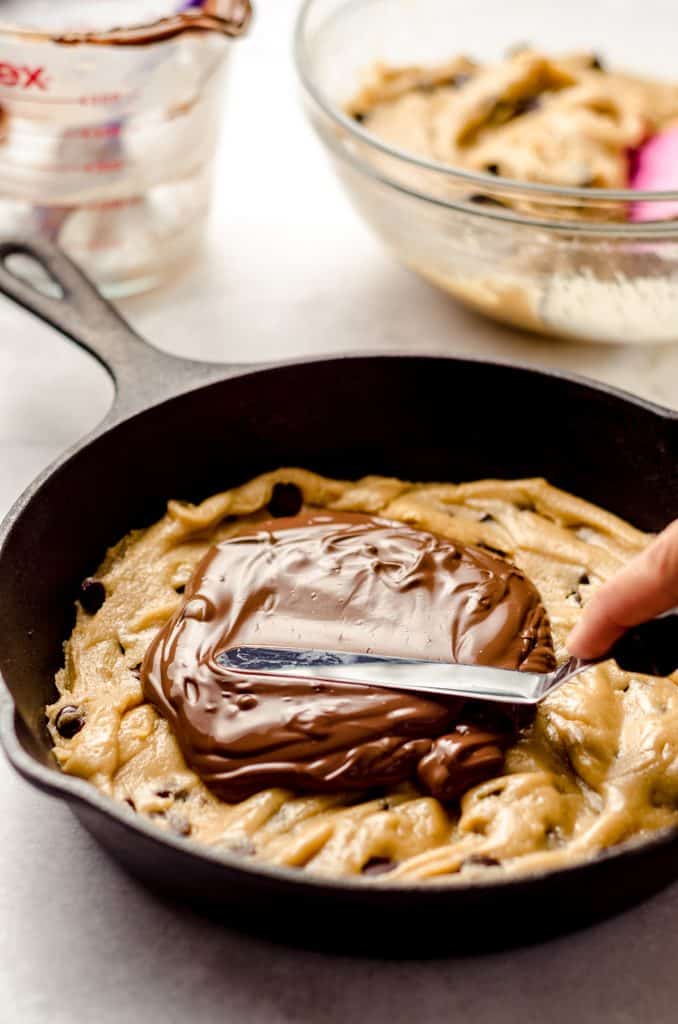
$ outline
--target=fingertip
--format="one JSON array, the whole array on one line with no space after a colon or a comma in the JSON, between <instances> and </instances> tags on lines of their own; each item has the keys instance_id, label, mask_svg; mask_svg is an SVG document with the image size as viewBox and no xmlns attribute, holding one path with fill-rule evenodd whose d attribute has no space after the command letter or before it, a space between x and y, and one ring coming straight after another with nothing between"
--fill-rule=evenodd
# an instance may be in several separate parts
<instances>
[{"instance_id":1,"label":"fingertip","mask_svg":"<svg viewBox=\"0 0 678 1024\"><path fill-rule=\"evenodd\" d=\"M593 609L593 614L586 615L574 627L568 637L566 643L567 648L572 656L585 660L591 660L604 657L623 634L625 629L607 619L602 619Z\"/></svg>"},{"instance_id":2,"label":"fingertip","mask_svg":"<svg viewBox=\"0 0 678 1024\"><path fill-rule=\"evenodd\" d=\"M588 632L583 623L577 623L570 633L566 641L566 646L571 656L585 660L596 656L595 649L595 645L592 645L590 639L587 635Z\"/></svg>"}]
</instances>

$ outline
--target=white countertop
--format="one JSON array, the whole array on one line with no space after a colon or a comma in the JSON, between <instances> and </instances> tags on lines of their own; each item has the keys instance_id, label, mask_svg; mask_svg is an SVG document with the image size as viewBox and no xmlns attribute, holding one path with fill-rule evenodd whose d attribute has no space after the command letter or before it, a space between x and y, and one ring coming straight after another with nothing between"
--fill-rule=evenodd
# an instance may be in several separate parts
<instances>
[{"instance_id":1,"label":"white countertop","mask_svg":"<svg viewBox=\"0 0 678 1024\"><path fill-rule=\"evenodd\" d=\"M676 1019L678 980L673 962L678 941L678 885L615 920L538 947L465 960L395 963L337 958L278 947L232 932L155 900L111 863L65 808L28 787L0 759L0 1024L107 1024L119 1021L255 1024L436 1021L611 1024L668 1024ZM678 409L678 349L562 344L497 327L463 310L393 262L362 226L339 189L297 106L288 50L292 0L259 0L260 18L234 69L220 174L221 189L208 246L198 267L165 289L122 304L136 328L161 348L197 357L244 363L321 352L394 349L433 353L464 353L577 370ZM100 418L113 393L104 372L86 355L4 301L0 301L0 514L40 469Z\"/></svg>"}]
</instances>

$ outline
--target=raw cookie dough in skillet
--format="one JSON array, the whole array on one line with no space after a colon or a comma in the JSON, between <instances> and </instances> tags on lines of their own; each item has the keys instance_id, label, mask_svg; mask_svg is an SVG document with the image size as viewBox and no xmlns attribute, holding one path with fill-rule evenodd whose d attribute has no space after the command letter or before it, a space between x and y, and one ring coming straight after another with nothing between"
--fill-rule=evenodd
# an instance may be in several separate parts
<instances>
[{"instance_id":1,"label":"raw cookie dough in skillet","mask_svg":"<svg viewBox=\"0 0 678 1024\"><path fill-rule=\"evenodd\" d=\"M678 693L674 680L632 677L611 664L596 667L555 693L539 709L534 720L474 705L362 688L230 678L218 661L219 649L246 640L379 650L542 670L553 661L549 622L557 656L589 593L646 544L647 536L606 512L535 479L421 486L373 476L354 483L330 480L299 469L273 472L194 506L170 501L166 517L147 530L132 533L109 552L94 580L86 581L57 685L61 696L47 711L59 765L179 835L251 858L331 875L421 879L554 867L592 854L639 832L678 822Z\"/></svg>"}]
</instances>

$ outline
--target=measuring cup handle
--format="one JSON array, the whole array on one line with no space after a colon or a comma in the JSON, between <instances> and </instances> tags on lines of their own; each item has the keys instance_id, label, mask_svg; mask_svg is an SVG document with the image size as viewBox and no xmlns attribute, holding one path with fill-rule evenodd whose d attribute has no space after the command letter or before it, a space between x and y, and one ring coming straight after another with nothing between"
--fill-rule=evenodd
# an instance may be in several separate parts
<instances>
[{"instance_id":1,"label":"measuring cup handle","mask_svg":"<svg viewBox=\"0 0 678 1024\"><path fill-rule=\"evenodd\" d=\"M228 375L226 367L181 359L161 352L142 339L132 328L110 302L104 299L95 286L58 246L43 237L24 237L0 238L0 292L61 332L93 355L104 367L113 379L117 391L112 413L117 417L194 386ZM48 294L18 275L8 264L12 256L26 256L40 267L49 280L56 294Z\"/></svg>"}]
</instances>

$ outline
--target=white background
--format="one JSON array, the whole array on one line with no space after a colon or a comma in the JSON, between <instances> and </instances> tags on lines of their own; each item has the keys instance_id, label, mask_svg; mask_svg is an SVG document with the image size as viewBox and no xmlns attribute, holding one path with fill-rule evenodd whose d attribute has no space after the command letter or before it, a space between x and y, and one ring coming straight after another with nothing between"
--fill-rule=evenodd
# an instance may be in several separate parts
<instances>
[{"instance_id":1,"label":"white background","mask_svg":"<svg viewBox=\"0 0 678 1024\"><path fill-rule=\"evenodd\" d=\"M678 939L678 886L619 918L581 933L534 948L466 960L392 964L297 952L241 936L155 900L109 861L61 805L34 792L0 760L0 1024L218 1021L248 1024L430 1021L613 1024L668 1024L676 1019L678 979L674 965ZM496 327L463 310L393 262L365 230L340 191L299 110L289 52L292 0L259 0L260 15L250 39L240 47L232 79L210 241L197 267L161 291L122 304L133 324L161 348L197 357L244 362L319 352L403 349L435 353L469 353L578 370L678 409L678 348L604 347L559 343ZM84 354L4 301L0 301L0 513L46 463L100 419L113 393L104 372Z\"/></svg>"}]
</instances>

